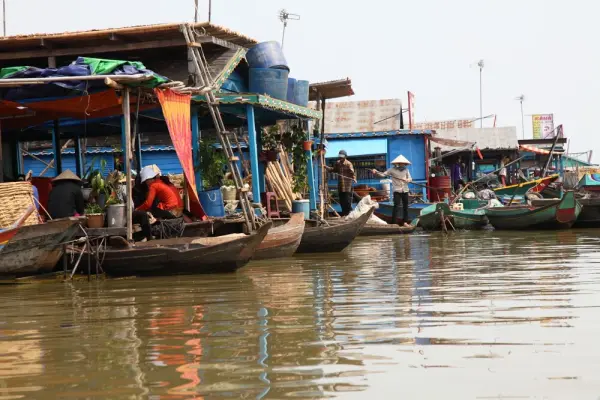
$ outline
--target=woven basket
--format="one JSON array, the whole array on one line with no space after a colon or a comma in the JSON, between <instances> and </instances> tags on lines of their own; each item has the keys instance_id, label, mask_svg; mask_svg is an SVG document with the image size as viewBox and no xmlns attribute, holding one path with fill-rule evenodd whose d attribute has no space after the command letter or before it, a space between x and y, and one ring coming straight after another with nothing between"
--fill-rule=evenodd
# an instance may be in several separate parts
<instances>
[{"instance_id":1,"label":"woven basket","mask_svg":"<svg viewBox=\"0 0 600 400\"><path fill-rule=\"evenodd\" d=\"M25 221L24 225L35 225L40 223L40 216L35 205L35 201L33 195L33 189L31 183L27 182L16 182L12 183L0 183L0 228L4 229L10 226L23 216L28 208L33 205L35 210Z\"/></svg>"}]
</instances>

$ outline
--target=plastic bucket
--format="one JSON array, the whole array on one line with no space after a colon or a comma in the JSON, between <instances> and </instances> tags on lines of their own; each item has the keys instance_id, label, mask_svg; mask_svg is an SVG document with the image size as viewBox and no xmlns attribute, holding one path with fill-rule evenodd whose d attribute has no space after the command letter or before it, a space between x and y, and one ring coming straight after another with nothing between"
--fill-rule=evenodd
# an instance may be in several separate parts
<instances>
[{"instance_id":1,"label":"plastic bucket","mask_svg":"<svg viewBox=\"0 0 600 400\"><path fill-rule=\"evenodd\" d=\"M265 94L278 99L287 100L288 78L289 71L285 70L260 68L251 68L249 74L249 90L254 93Z\"/></svg>"},{"instance_id":2,"label":"plastic bucket","mask_svg":"<svg viewBox=\"0 0 600 400\"><path fill-rule=\"evenodd\" d=\"M295 200L293 201L292 202L292 212L295 213L304 213L305 219L310 219L310 207L309 200Z\"/></svg>"},{"instance_id":3,"label":"plastic bucket","mask_svg":"<svg viewBox=\"0 0 600 400\"><path fill-rule=\"evenodd\" d=\"M215 189L211 190L198 192L199 199L202 206L206 214L207 215L213 217L224 217L225 213L223 199L222 194L220 189Z\"/></svg>"},{"instance_id":4,"label":"plastic bucket","mask_svg":"<svg viewBox=\"0 0 600 400\"><path fill-rule=\"evenodd\" d=\"M279 43L275 41L270 41L257 44L249 50L246 55L246 59L250 68L261 68L284 69L289 72L289 68L281 47Z\"/></svg>"},{"instance_id":5,"label":"plastic bucket","mask_svg":"<svg viewBox=\"0 0 600 400\"><path fill-rule=\"evenodd\" d=\"M304 107L308 107L309 95L309 81L303 80L297 80L295 84L293 92L294 92L293 103Z\"/></svg>"},{"instance_id":6,"label":"plastic bucket","mask_svg":"<svg viewBox=\"0 0 600 400\"><path fill-rule=\"evenodd\" d=\"M107 206L107 219L108 227L126 227L126 220L125 216L126 212L126 208L124 204L116 204Z\"/></svg>"},{"instance_id":7,"label":"plastic bucket","mask_svg":"<svg viewBox=\"0 0 600 400\"><path fill-rule=\"evenodd\" d=\"M248 88L246 83L243 78L237 71L233 71L227 80L225 81L221 87L221 91L236 93L244 93L248 92Z\"/></svg>"},{"instance_id":8,"label":"plastic bucket","mask_svg":"<svg viewBox=\"0 0 600 400\"><path fill-rule=\"evenodd\" d=\"M296 80L297 79L288 77L287 99L287 102L294 103L294 92L296 84Z\"/></svg>"}]
</instances>

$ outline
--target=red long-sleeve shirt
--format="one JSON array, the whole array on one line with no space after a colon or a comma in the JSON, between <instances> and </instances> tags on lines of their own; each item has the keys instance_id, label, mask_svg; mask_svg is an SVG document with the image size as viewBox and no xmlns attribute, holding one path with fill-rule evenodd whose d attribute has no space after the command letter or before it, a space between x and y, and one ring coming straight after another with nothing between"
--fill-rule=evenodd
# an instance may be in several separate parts
<instances>
[{"instance_id":1,"label":"red long-sleeve shirt","mask_svg":"<svg viewBox=\"0 0 600 400\"><path fill-rule=\"evenodd\" d=\"M136 209L142 211L148 211L151 209L156 197L159 201L158 208L169 211L171 210L183 208L183 201L175 187L167 184L161 180L159 179L150 182L149 189L145 202Z\"/></svg>"}]
</instances>

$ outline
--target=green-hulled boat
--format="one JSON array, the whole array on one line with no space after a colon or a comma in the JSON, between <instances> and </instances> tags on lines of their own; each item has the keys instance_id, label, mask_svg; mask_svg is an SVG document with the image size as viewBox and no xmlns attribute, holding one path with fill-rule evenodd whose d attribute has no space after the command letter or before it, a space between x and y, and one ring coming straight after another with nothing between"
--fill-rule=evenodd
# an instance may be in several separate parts
<instances>
[{"instance_id":1,"label":"green-hulled boat","mask_svg":"<svg viewBox=\"0 0 600 400\"><path fill-rule=\"evenodd\" d=\"M458 210L452 209L447 203L436 203L422 210L419 218L420 226L427 230L440 230L442 227L442 217L447 218L455 229L468 230L480 229L488 225L488 219L486 213L487 208L496 206L491 201L472 199L463 199L458 201L464 206L463 210ZM451 228L449 225L447 228Z\"/></svg>"},{"instance_id":2,"label":"green-hulled boat","mask_svg":"<svg viewBox=\"0 0 600 400\"><path fill-rule=\"evenodd\" d=\"M561 200L548 201L545 205L537 206L524 205L485 209L490 224L496 229L503 230L540 229L568 229L574 224L582 209L581 204L576 200L574 191L566 191Z\"/></svg>"}]
</instances>

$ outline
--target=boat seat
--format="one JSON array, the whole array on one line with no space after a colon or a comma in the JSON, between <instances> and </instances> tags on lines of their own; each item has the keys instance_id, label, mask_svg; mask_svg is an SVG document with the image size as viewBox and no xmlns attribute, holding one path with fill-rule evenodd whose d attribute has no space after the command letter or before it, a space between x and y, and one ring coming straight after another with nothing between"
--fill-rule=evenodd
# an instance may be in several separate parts
<instances>
[{"instance_id":1,"label":"boat seat","mask_svg":"<svg viewBox=\"0 0 600 400\"><path fill-rule=\"evenodd\" d=\"M281 218L279 208L277 195L273 192L266 192L261 194L261 201L265 206L267 213L267 218Z\"/></svg>"}]
</instances>

